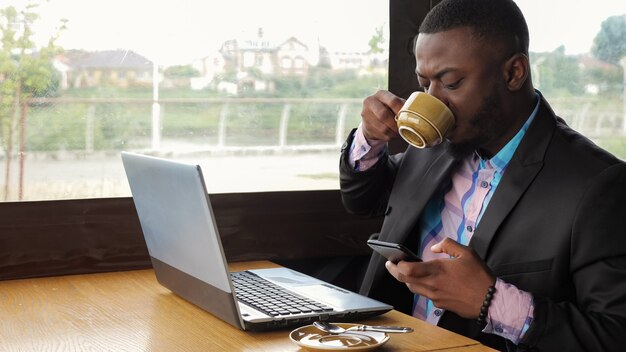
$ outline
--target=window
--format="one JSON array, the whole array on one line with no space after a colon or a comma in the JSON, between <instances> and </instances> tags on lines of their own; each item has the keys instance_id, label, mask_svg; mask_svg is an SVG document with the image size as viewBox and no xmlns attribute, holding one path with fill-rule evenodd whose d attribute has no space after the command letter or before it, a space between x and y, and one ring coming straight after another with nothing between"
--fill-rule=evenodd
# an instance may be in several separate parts
<instances>
[{"instance_id":1,"label":"window","mask_svg":"<svg viewBox=\"0 0 626 352\"><path fill-rule=\"evenodd\" d=\"M287 69L292 67L292 59L289 57L283 57L281 60L281 64L282 68L283 68Z\"/></svg>"},{"instance_id":2,"label":"window","mask_svg":"<svg viewBox=\"0 0 626 352\"><path fill-rule=\"evenodd\" d=\"M255 60L256 56L254 52L249 51L247 52L243 52L243 67L247 68L252 67L255 65Z\"/></svg>"},{"instance_id":3,"label":"window","mask_svg":"<svg viewBox=\"0 0 626 352\"><path fill-rule=\"evenodd\" d=\"M340 147L350 128L358 124L361 100L368 94L387 85L387 71L371 70L368 63L349 72L334 67L332 57L339 51L371 56L369 43L379 27L387 28L389 4L384 0L375 1L365 6L354 0L336 3L326 0L306 3L283 0L254 1L244 0L213 2L190 0L184 6L172 1L113 1L83 3L70 0L37 1L7 0L0 7L17 9L15 16L0 15L0 25L10 21L12 29L29 27L33 32L27 56L40 58L38 64L44 74L39 85L18 97L22 110L15 113L5 99L1 104L0 201L130 196L119 154L122 149L200 163L204 168L209 190L216 193L229 192L322 189L338 189L337 159ZM290 41L299 45L307 71L281 70L278 54L282 45ZM40 6L26 10L40 16L32 21L21 14L33 2ZM351 32L343 30L346 21L353 23ZM44 47L50 38L55 38L54 47ZM14 40L26 31L15 30ZM19 56L13 55L12 62L17 64Z\"/></svg>"},{"instance_id":4,"label":"window","mask_svg":"<svg viewBox=\"0 0 626 352\"><path fill-rule=\"evenodd\" d=\"M526 16L530 32L530 48L531 70L535 86L546 97L557 114L564 118L571 127L581 132L601 146L621 158L626 160L626 91L624 87L626 80L626 35L626 3L607 0L600 0L592 2L575 2L560 0L540 3L532 0L516 0L519 6ZM558 19L553 15L558 13Z\"/></svg>"},{"instance_id":5,"label":"window","mask_svg":"<svg viewBox=\"0 0 626 352\"><path fill-rule=\"evenodd\" d=\"M264 56L261 54L256 54L255 59L255 66L259 67L263 66L264 60Z\"/></svg>"},{"instance_id":6,"label":"window","mask_svg":"<svg viewBox=\"0 0 626 352\"><path fill-rule=\"evenodd\" d=\"M172 1L136 1L78 2L70 0L40 1L31 11L40 17L30 22L18 13L26 9L27 0L7 0L1 4L0 28L13 31L15 39L32 29L32 44L19 56L19 49L10 49L10 64L1 67L17 67L20 58L38 59L38 75L29 89L0 101L0 201L130 196L119 155L123 149L200 163L204 168L210 193L338 188L338 152L348 131L359 124L362 98L387 86L388 51L378 52L372 48L387 48L389 1L377 0L365 6L357 0L301 2L284 0L211 2L188 0L183 7ZM624 86L623 36L626 2L609 0L589 2L517 0L530 25L532 74L536 85L566 122L621 158L626 158L626 108ZM300 59L281 71L285 61L278 55L283 44L297 49ZM0 72L1 89L11 89L14 71ZM47 41L58 34L54 47L46 48ZM10 6L18 10L14 16L5 11ZM600 44L594 50L593 43L597 37ZM137 72L136 78L122 72ZM382 38L376 35L383 28Z\"/></svg>"}]
</instances>

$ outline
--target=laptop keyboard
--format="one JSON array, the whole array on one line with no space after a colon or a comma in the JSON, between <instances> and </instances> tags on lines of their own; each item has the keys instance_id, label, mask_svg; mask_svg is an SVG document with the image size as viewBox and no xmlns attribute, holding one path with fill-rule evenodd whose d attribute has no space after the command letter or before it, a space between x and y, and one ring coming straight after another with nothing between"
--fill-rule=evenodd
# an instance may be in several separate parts
<instances>
[{"instance_id":1,"label":"laptop keyboard","mask_svg":"<svg viewBox=\"0 0 626 352\"><path fill-rule=\"evenodd\" d=\"M302 296L292 293L281 287L248 271L230 273L231 277L236 294L238 300L270 316L276 316L291 315L305 313L315 313L332 311L333 308Z\"/></svg>"}]
</instances>

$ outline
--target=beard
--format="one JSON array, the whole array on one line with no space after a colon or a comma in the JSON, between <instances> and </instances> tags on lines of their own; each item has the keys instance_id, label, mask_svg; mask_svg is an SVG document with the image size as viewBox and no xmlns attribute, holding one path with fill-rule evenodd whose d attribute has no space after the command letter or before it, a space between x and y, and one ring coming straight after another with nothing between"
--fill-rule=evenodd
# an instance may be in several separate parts
<instances>
[{"instance_id":1,"label":"beard","mask_svg":"<svg viewBox=\"0 0 626 352\"><path fill-rule=\"evenodd\" d=\"M502 103L496 92L492 90L492 92L484 99L480 108L469 122L472 129L478 131L476 135L464 141L454 143L448 142L447 149L455 159L462 159L467 157L476 151L480 152L480 148L488 142L493 140L500 136L506 131L507 127L506 117L503 114Z\"/></svg>"}]
</instances>

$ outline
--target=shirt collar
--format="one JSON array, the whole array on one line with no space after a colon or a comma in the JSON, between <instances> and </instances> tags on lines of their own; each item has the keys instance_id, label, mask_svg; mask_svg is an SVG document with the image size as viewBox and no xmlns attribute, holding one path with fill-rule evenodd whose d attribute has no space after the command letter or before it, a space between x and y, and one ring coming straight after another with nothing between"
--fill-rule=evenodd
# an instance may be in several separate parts
<instances>
[{"instance_id":1,"label":"shirt collar","mask_svg":"<svg viewBox=\"0 0 626 352\"><path fill-rule=\"evenodd\" d=\"M490 159L486 160L480 158L480 168L492 167L498 172L503 172L507 166L525 134L536 115L539 109L540 101L541 100L539 95L536 91L535 95L537 103L529 117L517 133L499 152ZM475 156L479 156L477 152L475 152Z\"/></svg>"}]
</instances>

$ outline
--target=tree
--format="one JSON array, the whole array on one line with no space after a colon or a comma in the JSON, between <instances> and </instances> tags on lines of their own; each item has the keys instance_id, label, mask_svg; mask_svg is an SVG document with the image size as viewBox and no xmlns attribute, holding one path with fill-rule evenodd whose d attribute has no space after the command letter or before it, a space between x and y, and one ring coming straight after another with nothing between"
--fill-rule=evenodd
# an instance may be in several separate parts
<instances>
[{"instance_id":1,"label":"tree","mask_svg":"<svg viewBox=\"0 0 626 352\"><path fill-rule=\"evenodd\" d=\"M45 96L56 89L55 84L58 84L57 74L51 64L53 58L61 49L54 44L65 27L65 20L56 33L50 37L46 45L38 49L33 40L33 25L40 17L35 11L37 4L29 4L21 11L12 6L0 9L0 36L1 40L0 55L0 132L1 144L5 154L5 165L4 196L6 201L9 197L11 170L17 133L17 142L19 162L19 178L18 197L22 200L23 192L23 186L25 154L26 119L29 99L34 96Z\"/></svg>"},{"instance_id":2,"label":"tree","mask_svg":"<svg viewBox=\"0 0 626 352\"><path fill-rule=\"evenodd\" d=\"M592 50L592 54L597 58L617 65L622 57L626 57L626 14L619 16L612 16L603 21L599 32L594 39Z\"/></svg>"},{"instance_id":3,"label":"tree","mask_svg":"<svg viewBox=\"0 0 626 352\"><path fill-rule=\"evenodd\" d=\"M578 60L576 56L565 55L565 46L560 46L551 52L541 53L531 53L531 63L535 64L534 80L540 90L546 95L559 96L576 96L584 93L584 86L582 83L582 73L578 64Z\"/></svg>"},{"instance_id":4,"label":"tree","mask_svg":"<svg viewBox=\"0 0 626 352\"><path fill-rule=\"evenodd\" d=\"M375 29L375 33L371 38L368 43L368 44L370 48L370 53L376 54L384 52L384 47L383 47L385 40L382 27L379 27Z\"/></svg>"}]
</instances>

